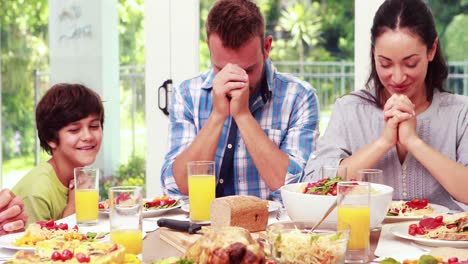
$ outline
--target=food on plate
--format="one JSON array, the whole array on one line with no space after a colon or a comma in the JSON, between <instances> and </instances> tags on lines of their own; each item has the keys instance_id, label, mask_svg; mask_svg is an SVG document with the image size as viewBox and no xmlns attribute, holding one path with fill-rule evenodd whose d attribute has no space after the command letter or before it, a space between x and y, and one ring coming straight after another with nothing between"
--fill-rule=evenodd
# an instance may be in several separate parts
<instances>
[{"instance_id":1,"label":"food on plate","mask_svg":"<svg viewBox=\"0 0 468 264\"><path fill-rule=\"evenodd\" d=\"M195 263L191 261L184 258L178 257L170 257L168 258L152 262L151 264L195 264Z\"/></svg>"},{"instance_id":2,"label":"food on plate","mask_svg":"<svg viewBox=\"0 0 468 264\"><path fill-rule=\"evenodd\" d=\"M459 260L461 261L463 260L468 261L468 250L465 248L442 247L441 247L431 248L430 253L431 255L436 256L442 257L445 261L455 260Z\"/></svg>"},{"instance_id":3,"label":"food on plate","mask_svg":"<svg viewBox=\"0 0 468 264\"><path fill-rule=\"evenodd\" d=\"M468 241L468 212L461 212L463 213L441 215L434 217L428 217L424 218L417 223L419 224L413 224L409 225L408 230L408 234L419 237L435 239L456 241L460 240L464 241Z\"/></svg>"},{"instance_id":4,"label":"food on plate","mask_svg":"<svg viewBox=\"0 0 468 264\"><path fill-rule=\"evenodd\" d=\"M110 233L108 232L87 232L85 236L86 236L86 240L90 242L97 241L104 238Z\"/></svg>"},{"instance_id":5,"label":"food on plate","mask_svg":"<svg viewBox=\"0 0 468 264\"><path fill-rule=\"evenodd\" d=\"M459 260L457 257L453 257L448 259L449 260L444 261L441 257L429 255L422 255L419 259L411 260L405 260L401 263L396 260L392 258L387 258L378 262L381 264L467 264L468 260L464 261Z\"/></svg>"},{"instance_id":6,"label":"food on plate","mask_svg":"<svg viewBox=\"0 0 468 264\"><path fill-rule=\"evenodd\" d=\"M178 206L182 203L179 199L175 199L168 196L161 196L155 198L151 200L143 200L143 209L146 210L164 209ZM99 208L100 210L104 210L109 209L110 204L109 199L107 199L99 203ZM125 197L126 193L116 198L117 201L121 204L127 201L132 201L129 197Z\"/></svg>"},{"instance_id":7,"label":"food on plate","mask_svg":"<svg viewBox=\"0 0 468 264\"><path fill-rule=\"evenodd\" d=\"M125 248L117 244L109 243L99 243L73 240L73 241L49 240L45 241L37 242L35 253L30 253L22 251L18 251L7 263L18 264L23 264L35 263L39 264L46 263L82 263L105 264L133 264L140 263L139 259L134 254L125 254Z\"/></svg>"},{"instance_id":8,"label":"food on plate","mask_svg":"<svg viewBox=\"0 0 468 264\"><path fill-rule=\"evenodd\" d=\"M100 210L105 209L109 209L110 203L109 199L107 199L101 202L99 202L99 208Z\"/></svg>"},{"instance_id":9,"label":"food on plate","mask_svg":"<svg viewBox=\"0 0 468 264\"><path fill-rule=\"evenodd\" d=\"M337 184L342 181L344 180L340 177L336 177L332 178L325 178L314 182L310 182L305 185L305 188L303 185L299 191L306 194L320 195L335 196L337 195ZM371 194L378 194L378 191L371 187ZM356 181L355 179L351 179L350 181Z\"/></svg>"},{"instance_id":10,"label":"food on plate","mask_svg":"<svg viewBox=\"0 0 468 264\"><path fill-rule=\"evenodd\" d=\"M386 258L378 262L381 264L427 264L433 264L444 263L441 258L439 258L429 255L422 255L419 259L415 260L404 260L404 261L400 263L400 262L392 258Z\"/></svg>"},{"instance_id":11,"label":"food on plate","mask_svg":"<svg viewBox=\"0 0 468 264\"><path fill-rule=\"evenodd\" d=\"M252 232L262 231L265 230L268 223L268 201L252 196L238 195L240 196L229 196L217 198L213 201L210 208L211 215L211 226L215 228L229 226L237 226L242 227Z\"/></svg>"},{"instance_id":12,"label":"food on plate","mask_svg":"<svg viewBox=\"0 0 468 264\"><path fill-rule=\"evenodd\" d=\"M144 208L148 210L149 209L160 209L171 208L180 205L180 203L181 203L179 199L175 199L171 198L168 196L160 196L162 197L157 197L152 200L150 200L144 201Z\"/></svg>"},{"instance_id":13,"label":"food on plate","mask_svg":"<svg viewBox=\"0 0 468 264\"><path fill-rule=\"evenodd\" d=\"M209 263L218 264L228 264L232 263L247 264L259 264L265 262L265 256L263 247L258 242L252 238L249 231L240 227L225 227L208 231L187 249L185 257L189 260L199 264L205 264Z\"/></svg>"},{"instance_id":14,"label":"food on plate","mask_svg":"<svg viewBox=\"0 0 468 264\"><path fill-rule=\"evenodd\" d=\"M74 240L86 240L87 238L85 234L83 234L79 231L77 226L70 229L66 223L57 223L52 220L48 221L38 221L40 222L30 224L27 228L23 236L17 239L14 243L15 246L24 247L30 247L36 245L37 242L52 239L58 239L67 241Z\"/></svg>"},{"instance_id":15,"label":"food on plate","mask_svg":"<svg viewBox=\"0 0 468 264\"><path fill-rule=\"evenodd\" d=\"M282 229L279 224L276 229L272 227L278 224L273 224L268 233L268 238L271 248L271 257L279 263L290 264L327 264L344 263L345 253L346 253L349 236L349 232L322 232L318 230L313 232L302 229L292 229L286 228Z\"/></svg>"},{"instance_id":16,"label":"food on plate","mask_svg":"<svg viewBox=\"0 0 468 264\"><path fill-rule=\"evenodd\" d=\"M387 213L387 216L420 216L430 214L434 212L433 208L428 202L427 198L420 199L416 198L410 201L393 201Z\"/></svg>"},{"instance_id":17,"label":"food on plate","mask_svg":"<svg viewBox=\"0 0 468 264\"><path fill-rule=\"evenodd\" d=\"M325 178L315 182L309 182L306 186L302 191L302 193L311 194L336 196L337 194L337 183L343 180L343 179L339 177L336 177L332 178Z\"/></svg>"}]
</instances>

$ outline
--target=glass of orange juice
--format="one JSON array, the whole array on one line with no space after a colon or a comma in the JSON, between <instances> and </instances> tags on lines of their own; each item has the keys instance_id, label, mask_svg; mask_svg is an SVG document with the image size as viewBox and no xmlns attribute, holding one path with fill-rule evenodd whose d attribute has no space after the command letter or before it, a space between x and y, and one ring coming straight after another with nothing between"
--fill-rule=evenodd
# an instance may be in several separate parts
<instances>
[{"instance_id":1,"label":"glass of orange juice","mask_svg":"<svg viewBox=\"0 0 468 264\"><path fill-rule=\"evenodd\" d=\"M78 167L74 169L74 178L75 198L75 202L76 220L78 225L96 225L98 221L99 213L98 215L99 192L99 169L91 167Z\"/></svg>"},{"instance_id":2,"label":"glass of orange juice","mask_svg":"<svg viewBox=\"0 0 468 264\"><path fill-rule=\"evenodd\" d=\"M188 178L190 218L192 222L201 222L210 220L210 207L211 203L215 198L215 161L192 161L187 163L188 174Z\"/></svg>"},{"instance_id":3,"label":"glass of orange juice","mask_svg":"<svg viewBox=\"0 0 468 264\"><path fill-rule=\"evenodd\" d=\"M110 212L109 216L110 224L110 235L112 242L124 246L126 253L134 254L138 254L142 253L143 236L142 233L142 188L137 186L118 186L116 187L111 187L109 190Z\"/></svg>"},{"instance_id":4,"label":"glass of orange juice","mask_svg":"<svg viewBox=\"0 0 468 264\"><path fill-rule=\"evenodd\" d=\"M338 195L337 194L338 211L338 229L343 229L343 227L349 226L350 230L350 235L348 245L348 249L345 260L346 263L367 263L369 259L370 247L369 248L370 232L370 184L367 182L347 181L337 183Z\"/></svg>"}]
</instances>

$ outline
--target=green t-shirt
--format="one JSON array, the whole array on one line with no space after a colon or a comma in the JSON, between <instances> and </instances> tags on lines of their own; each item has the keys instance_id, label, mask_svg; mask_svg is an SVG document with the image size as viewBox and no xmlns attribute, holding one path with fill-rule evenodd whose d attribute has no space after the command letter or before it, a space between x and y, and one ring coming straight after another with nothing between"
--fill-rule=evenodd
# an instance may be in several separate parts
<instances>
[{"instance_id":1,"label":"green t-shirt","mask_svg":"<svg viewBox=\"0 0 468 264\"><path fill-rule=\"evenodd\" d=\"M16 184L12 190L14 194L23 200L25 212L29 215L28 224L36 222L40 220L56 220L62 218L62 213L67 204L68 198L68 188L63 185L59 180L52 166L47 162L40 164L29 172Z\"/></svg>"}]
</instances>

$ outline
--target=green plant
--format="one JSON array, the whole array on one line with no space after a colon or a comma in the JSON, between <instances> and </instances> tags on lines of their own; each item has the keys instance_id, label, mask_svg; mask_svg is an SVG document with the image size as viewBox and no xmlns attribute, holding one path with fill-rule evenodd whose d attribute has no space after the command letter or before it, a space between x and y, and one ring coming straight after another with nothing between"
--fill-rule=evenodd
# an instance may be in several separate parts
<instances>
[{"instance_id":1,"label":"green plant","mask_svg":"<svg viewBox=\"0 0 468 264\"><path fill-rule=\"evenodd\" d=\"M145 180L146 170L145 166L146 162L144 158L137 156L133 156L135 157L130 158L128 164L122 164L117 171L115 176L109 176L100 178L100 194L101 200L108 199L108 191L110 187L117 186L141 186L143 189L143 193L145 193Z\"/></svg>"}]
</instances>

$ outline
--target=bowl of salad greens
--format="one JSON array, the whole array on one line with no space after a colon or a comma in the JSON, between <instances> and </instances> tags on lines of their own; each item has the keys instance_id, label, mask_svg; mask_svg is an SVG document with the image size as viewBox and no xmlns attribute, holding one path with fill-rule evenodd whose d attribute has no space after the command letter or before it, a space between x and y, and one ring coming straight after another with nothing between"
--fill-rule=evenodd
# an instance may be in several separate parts
<instances>
[{"instance_id":1,"label":"bowl of salad greens","mask_svg":"<svg viewBox=\"0 0 468 264\"><path fill-rule=\"evenodd\" d=\"M337 197L336 188L337 183L342 180L340 177L322 179L318 181L287 184L281 187L281 195L284 206L291 220L296 221L318 221L326 212L335 201ZM387 185L371 183L371 213L370 228L373 229L379 226L385 218L392 201L393 188ZM337 212L336 208L325 220L326 223L337 223Z\"/></svg>"}]
</instances>

